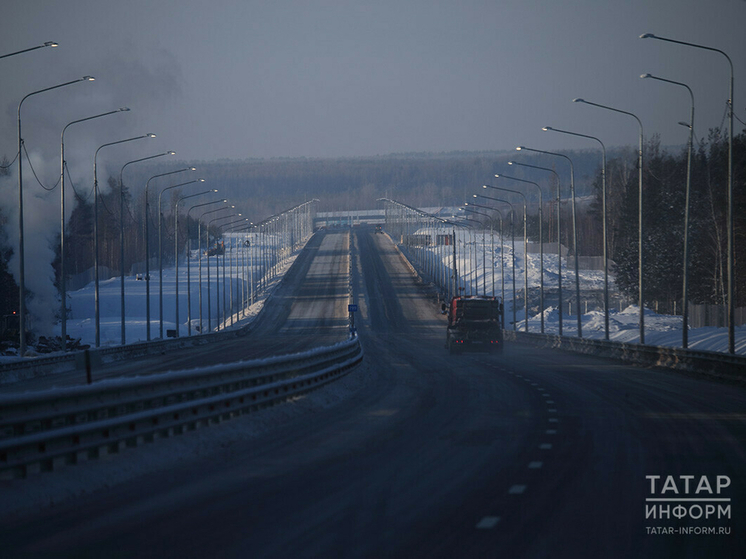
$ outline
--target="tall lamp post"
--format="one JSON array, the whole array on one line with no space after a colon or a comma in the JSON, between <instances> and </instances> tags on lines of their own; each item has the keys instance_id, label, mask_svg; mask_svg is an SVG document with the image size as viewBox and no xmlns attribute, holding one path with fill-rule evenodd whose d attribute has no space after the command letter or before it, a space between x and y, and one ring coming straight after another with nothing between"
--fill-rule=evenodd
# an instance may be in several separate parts
<instances>
[{"instance_id":1,"label":"tall lamp post","mask_svg":"<svg viewBox=\"0 0 746 559\"><path fill-rule=\"evenodd\" d=\"M17 113L18 149L18 162L19 236L19 325L19 348L21 356L24 356L26 351L26 327L25 284L24 223L23 219L24 215L23 201L22 156L23 146L21 116L22 106L26 99L32 96L49 91L84 81L92 81L95 79L89 75L84 77L32 92L24 96L19 103ZM13 53L5 56L11 56L19 53Z\"/></svg>"},{"instance_id":2,"label":"tall lamp post","mask_svg":"<svg viewBox=\"0 0 746 559\"><path fill-rule=\"evenodd\" d=\"M643 272L644 264L643 239L643 130L643 126L641 121L634 113L587 101L581 98L576 98L572 102L584 103L593 106L633 117L637 121L639 128L638 178L638 280L639 302L640 344L645 344L644 333L644 293Z\"/></svg>"},{"instance_id":3,"label":"tall lamp post","mask_svg":"<svg viewBox=\"0 0 746 559\"><path fill-rule=\"evenodd\" d=\"M199 321L200 333L204 333L203 326L203 316L202 309L203 305L202 294L202 276L201 257L202 253L201 244L201 229L202 221L207 215L236 207L234 206L226 206L217 209L205 212L201 215L198 221L198 239L199 261ZM208 295L207 299L208 305L208 331L211 330L209 314L210 306L210 282L209 255L208 257L207 273L208 275Z\"/></svg>"},{"instance_id":4,"label":"tall lamp post","mask_svg":"<svg viewBox=\"0 0 746 559\"><path fill-rule=\"evenodd\" d=\"M97 167L97 157L100 150L106 147L146 138L154 138L157 136L151 132L144 135L138 136L104 144L98 147L94 156L94 216L93 222L94 228L93 234L94 238L94 279L95 333L95 347L100 347L100 319L99 274L99 265L98 220L98 190Z\"/></svg>"},{"instance_id":5,"label":"tall lamp post","mask_svg":"<svg viewBox=\"0 0 746 559\"><path fill-rule=\"evenodd\" d=\"M504 270L503 247L504 242L503 229L503 220L504 220L502 212L498 209L494 207L478 204L473 202L469 202L464 205L478 207L496 212L498 214L500 221L500 235L501 257L500 256L501 264L501 299L504 303ZM495 295L494 270L494 241L492 247L493 256L492 263L493 270L492 279L492 294Z\"/></svg>"},{"instance_id":6,"label":"tall lamp post","mask_svg":"<svg viewBox=\"0 0 746 559\"><path fill-rule=\"evenodd\" d=\"M544 131L551 131L594 140L600 144L602 151L602 232L604 271L604 310L605 332L605 339L609 341L609 296L608 273L608 262L607 207L606 154L605 146L599 138L592 136L554 128L548 126L543 128Z\"/></svg>"},{"instance_id":7,"label":"tall lamp post","mask_svg":"<svg viewBox=\"0 0 746 559\"><path fill-rule=\"evenodd\" d=\"M145 215L144 219L145 225L145 260L146 272L145 276L146 286L146 338L148 342L151 338L150 309L150 269L149 232L149 187L150 181L156 178L188 171L196 171L196 167L188 167L183 169L155 175L149 178L145 187Z\"/></svg>"},{"instance_id":8,"label":"tall lamp post","mask_svg":"<svg viewBox=\"0 0 746 559\"><path fill-rule=\"evenodd\" d=\"M486 267L486 245L484 237L484 227L483 229L483 273L484 271L483 280L483 296L486 296L486 278L487 274ZM469 207L468 203L465 203L463 210L472 213L484 216L489 220L491 220L491 216L483 212L475 210ZM491 238L492 236L492 225L491 227ZM493 273L494 271L494 265L493 267ZM478 278L477 280L477 286L478 284Z\"/></svg>"},{"instance_id":9,"label":"tall lamp post","mask_svg":"<svg viewBox=\"0 0 746 559\"><path fill-rule=\"evenodd\" d=\"M179 307L179 247L178 224L179 211L178 210L179 203L184 200L218 191L214 189L193 194L182 196L177 199L174 210L175 227L174 228L175 252L175 336L180 338ZM190 266L187 262L187 268Z\"/></svg>"},{"instance_id":10,"label":"tall lamp post","mask_svg":"<svg viewBox=\"0 0 746 559\"><path fill-rule=\"evenodd\" d=\"M517 146L516 151L529 151L553 156L562 157L568 161L570 165L571 189L571 200L572 214L574 263L577 309L577 322L578 336L582 338L582 330L580 306L579 268L578 258L579 260L577 236L576 203L575 189L574 182L574 166L572 160L566 155L559 153L546 151L530 148L523 146ZM560 310L560 321L562 316Z\"/></svg>"},{"instance_id":11,"label":"tall lamp post","mask_svg":"<svg viewBox=\"0 0 746 559\"><path fill-rule=\"evenodd\" d=\"M163 194L167 191L175 188L185 186L191 184L205 181L205 179L201 178L173 185L162 189L158 198L158 250L159 272L159 335L160 339L163 339L163 327L164 323L163 314L163 285L162 230L162 213L161 206Z\"/></svg>"},{"instance_id":12,"label":"tall lamp post","mask_svg":"<svg viewBox=\"0 0 746 559\"><path fill-rule=\"evenodd\" d=\"M525 331L528 332L528 294L527 290L528 284L528 256L527 237L527 198L523 193L510 189L487 185L483 185L484 190L488 188L520 195L523 199L524 210L523 215L523 227L524 233L523 237L524 245L524 308L525 312L524 317L524 321ZM496 179L502 175L495 175Z\"/></svg>"},{"instance_id":13,"label":"tall lamp post","mask_svg":"<svg viewBox=\"0 0 746 559\"><path fill-rule=\"evenodd\" d=\"M561 182L559 174L553 169L514 161L508 161L508 164L541 170L553 173L557 180L556 196L557 212L557 243L558 265L558 297L559 319L559 336L563 335L562 318L562 287L561 246Z\"/></svg>"},{"instance_id":14,"label":"tall lamp post","mask_svg":"<svg viewBox=\"0 0 746 559\"><path fill-rule=\"evenodd\" d=\"M5 58L24 53L43 48L48 47L55 47L59 46L57 42L49 41L40 45L14 52L3 55L0 55L0 59Z\"/></svg>"},{"instance_id":15,"label":"tall lamp post","mask_svg":"<svg viewBox=\"0 0 746 559\"><path fill-rule=\"evenodd\" d=\"M215 204L218 203L224 203L228 200L223 199L221 200L216 200L192 206L187 210L187 241L188 247L187 270L187 307L188 329L188 336L191 336L191 286L190 271L191 267L190 263L191 257L191 247L190 224L189 217L192 210L197 208ZM200 276L200 293L199 300L201 305L201 254L198 245L198 252ZM201 307L200 309L200 334L201 332ZM198 242L199 240L199 228L198 230Z\"/></svg>"},{"instance_id":16,"label":"tall lamp post","mask_svg":"<svg viewBox=\"0 0 746 559\"><path fill-rule=\"evenodd\" d=\"M233 324L233 302L232 298L233 292L233 275L233 256L231 260L231 270L230 268L231 278L228 289L226 287L226 257L225 244L224 242L223 261L223 321L224 329L228 319L227 310L227 289L230 290L230 307L231 327ZM218 226L221 231L221 236L225 232L238 226L238 224L244 225L248 222L248 218L243 218Z\"/></svg>"},{"instance_id":17,"label":"tall lamp post","mask_svg":"<svg viewBox=\"0 0 746 559\"><path fill-rule=\"evenodd\" d=\"M131 110L125 106L116 110L110 111L92 116L72 121L63 128L61 135L61 155L60 178L61 192L60 197L61 201L60 206L61 221L60 230L60 279L61 301L61 332L62 352L66 351L66 287L65 264L65 171L66 167L65 154L65 145L64 141L66 129L72 125L117 113Z\"/></svg>"},{"instance_id":18,"label":"tall lamp post","mask_svg":"<svg viewBox=\"0 0 746 559\"><path fill-rule=\"evenodd\" d=\"M651 33L644 33L639 38L650 38L719 53L727 59L730 70L729 95L728 105L729 109L729 133L727 202L727 250L728 254L727 261L727 286L728 328L729 350L731 354L735 353L735 342L734 285L734 242L733 203L733 140L734 74L732 61L726 53L719 49L702 45L657 36Z\"/></svg>"},{"instance_id":19,"label":"tall lamp post","mask_svg":"<svg viewBox=\"0 0 746 559\"><path fill-rule=\"evenodd\" d=\"M540 330L543 335L545 328L544 319L544 268L543 229L543 195L542 190L536 182L505 175L497 175L496 173L495 177L508 179L524 183L533 185L537 188L539 195L539 228L540 250Z\"/></svg>"},{"instance_id":20,"label":"tall lamp post","mask_svg":"<svg viewBox=\"0 0 746 559\"><path fill-rule=\"evenodd\" d=\"M459 217L462 221L462 225L468 230L469 236L468 238L471 239L474 226L473 226L465 222L470 222L478 224L481 228L482 224L480 221L463 216L453 216L454 218ZM472 251L469 247L469 241L464 239L464 249L467 253L467 260L470 266L472 261ZM469 281L469 291L468 295L472 295L472 287L473 283L471 279ZM465 285L466 283L465 266L461 276ZM459 210L464 211L464 207L460 207ZM469 272L473 275L473 269ZM462 289L466 290L466 285Z\"/></svg>"},{"instance_id":21,"label":"tall lamp post","mask_svg":"<svg viewBox=\"0 0 746 559\"><path fill-rule=\"evenodd\" d=\"M512 302L513 312L513 327L514 331L517 330L516 296L515 267L515 260L516 262L515 251L514 222L516 214L514 206L512 203L506 200L488 196L485 195L473 194L473 198L482 198L507 204L511 207L511 236L512 256L511 260L512 264L512 288L513 298Z\"/></svg>"},{"instance_id":22,"label":"tall lamp post","mask_svg":"<svg viewBox=\"0 0 746 559\"><path fill-rule=\"evenodd\" d=\"M682 345L684 349L688 348L688 257L689 223L690 187L693 144L694 116L694 98L693 93L690 87L684 83L662 78L647 73L639 76L644 79L652 79L672 84L686 88L689 94L691 103L690 119L689 123L678 122L689 129L687 156L687 170L685 192L684 233L683 258L683 267L682 274L683 278L682 291L682 317L683 321L682 328Z\"/></svg>"},{"instance_id":23,"label":"tall lamp post","mask_svg":"<svg viewBox=\"0 0 746 559\"><path fill-rule=\"evenodd\" d=\"M241 215L239 212L217 217L209 221L206 233L206 237L208 237L208 260L207 264L208 270L208 329L212 332L211 323L211 304L210 300L211 296L210 290L209 261L209 229L213 223L226 219L230 219ZM216 251L216 319L217 329L219 329L220 322L219 301L220 297L219 292L219 255Z\"/></svg>"},{"instance_id":24,"label":"tall lamp post","mask_svg":"<svg viewBox=\"0 0 746 559\"><path fill-rule=\"evenodd\" d=\"M149 160L168 155L175 155L174 151L167 152L133 160L126 163L121 167L119 179L120 193L120 271L121 275L120 290L121 316L121 345L125 345L125 281L124 258L124 196L123 173L124 169L129 165L135 163Z\"/></svg>"}]
</instances>

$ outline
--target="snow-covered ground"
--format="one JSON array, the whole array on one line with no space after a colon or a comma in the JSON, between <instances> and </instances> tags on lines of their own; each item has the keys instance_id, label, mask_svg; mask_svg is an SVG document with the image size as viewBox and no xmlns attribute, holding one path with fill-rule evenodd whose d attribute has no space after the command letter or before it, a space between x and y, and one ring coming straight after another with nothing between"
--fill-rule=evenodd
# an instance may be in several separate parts
<instances>
[{"instance_id":1,"label":"snow-covered ground","mask_svg":"<svg viewBox=\"0 0 746 559\"><path fill-rule=\"evenodd\" d=\"M266 298L298 255L290 255L277 265L275 278L268 282L266 291L260 292L258 284L261 275L267 272L262 268L260 254L268 248L257 245L247 248L243 254L240 247L233 251L232 236L226 234L225 285L223 281L223 260L220 256L220 300L216 300L216 256L210 257L210 282L208 287L206 256L202 256L202 323L204 331L208 331L208 291L211 298L209 325L212 329L242 325L251 320L260 312ZM199 334L199 316L200 270L198 252L194 250L188 264L180 259L178 278L179 335L185 337L189 334L187 288L190 287L192 335ZM94 284L90 283L81 289L68 292L68 306L67 335L74 339L79 338L82 344L95 345L95 318ZM100 327L100 347L121 345L121 277L115 277L99 283ZM125 276L125 343L147 341L146 282L136 276ZM176 328L176 293L177 279L175 265L163 269L163 332L165 337L168 331ZM158 339L160 326L159 301L159 270L151 268L150 307L151 339ZM253 269L255 304L248 306L251 292L251 269L248 264L252 251L257 261ZM222 321L224 284L227 288L226 297L227 310L225 325ZM53 334L59 337L61 328L60 322L54 326ZM13 356L2 356L0 362L18 358ZM241 288L245 289L243 301L247 306L242 308ZM30 348L27 355L34 356L34 351ZM231 308L231 284L233 301ZM234 313L231 320L230 308Z\"/></svg>"},{"instance_id":2,"label":"snow-covered ground","mask_svg":"<svg viewBox=\"0 0 746 559\"><path fill-rule=\"evenodd\" d=\"M494 279L494 294L500 296L502 292L501 267L505 272L504 283L506 327L512 328L513 298L513 257L515 253L516 326L519 331L525 331L525 312L523 304L523 291L527 275L530 303L534 304L539 297L535 294L541 283L541 259L538 253L525 254L522 239L515 238L515 252L509 239L501 243L498 234L494 235L494 276L492 262L492 241L489 232L457 231L458 256L456 261L461 286L467 295L486 293L492 296ZM613 275L609 275L610 306L609 321L609 336L612 341L639 343L639 307L635 305L618 304L624 300L616 291ZM682 347L682 316L656 314L653 310L645 308L645 344L672 347ZM450 278L453 261L453 246L440 245L419 248L409 247L409 256L421 258L437 278ZM713 327L689 328L688 343L690 349L724 352L728 352L728 329ZM590 310L580 315L583 338L603 339L605 333L603 307L596 302L597 310ZM578 275L580 280L581 300L588 291L602 292L604 285L604 271L580 269ZM544 290L556 292L558 287L558 254L544 253ZM559 334L559 312L556 304L546 303L544 311L545 333ZM575 293L575 277L574 266L567 267L567 260L562 258L562 287L566 301ZM569 314L566 302L563 307L563 336L577 336L577 308ZM735 349L737 354L746 354L746 326L735 327ZM541 314L529 315L528 326L529 332L540 332ZM422 229L416 231L416 235L448 234L450 230Z\"/></svg>"}]
</instances>

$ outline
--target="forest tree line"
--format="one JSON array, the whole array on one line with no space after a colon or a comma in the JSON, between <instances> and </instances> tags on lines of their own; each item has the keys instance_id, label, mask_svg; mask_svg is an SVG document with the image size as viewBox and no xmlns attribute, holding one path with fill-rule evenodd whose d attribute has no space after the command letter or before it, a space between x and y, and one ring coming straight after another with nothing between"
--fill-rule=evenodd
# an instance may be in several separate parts
<instances>
[{"instance_id":1,"label":"forest tree line","mask_svg":"<svg viewBox=\"0 0 746 559\"><path fill-rule=\"evenodd\" d=\"M371 157L328 159L284 159L196 162L197 174L207 180L202 185L173 189L163 197L163 246L165 262L174 261L174 206L178 197L195 192L195 188L218 188L218 194L196 198L180 204L179 246L184 247L189 229L194 249L197 245L197 216L211 207L193 212L188 224L185 214L188 207L213 199L225 198L254 223L311 198L319 198L318 211L377 208L379 198L388 197L416 207L460 206L485 184L497 184L493 174L499 173L537 182L544 191L544 241L556 241L555 196L558 181L552 174L507 163L512 160L553 169L559 174L562 197L562 243L572 248L569 194L570 168L559 158L515 152L457 152L435 154L399 154ZM645 145L644 165L646 269L647 299L652 300L680 300L686 152L685 148L665 149L654 136ZM725 191L727 168L727 140L716 129L696 146L692 168L690 247L690 300L694 302L721 303L725 289ZM145 212L144 185L150 177L179 168L181 163L134 166L128 170L123 187L125 202L123 217L120 212L118 181L112 176L102 185L99 206L99 263L117 272L120 267L120 222L125 219L125 271L145 259ZM627 295L637 295L637 152L632 147L610 149L607 167L608 243L610 259L616 263L617 286ZM579 255L602 255L600 152L596 150L564 151L574 162L574 180L578 202ZM93 199L77 196L66 230L66 274L75 275L93 267ZM746 214L744 187L746 151L743 133L734 139L734 179L736 243L736 291L738 305L744 305L746 261L742 256ZM155 180L150 187L149 238L151 258L157 255L158 194L163 187L186 180L168 178ZM7 260L15 248L5 243L0 271L3 315L17 309L17 287L7 271ZM537 196L535 187L522 189L506 180L502 185L524 191L529 199L529 235L538 241ZM55 266L59 275L59 248Z\"/></svg>"},{"instance_id":2,"label":"forest tree line","mask_svg":"<svg viewBox=\"0 0 746 559\"><path fill-rule=\"evenodd\" d=\"M646 305L654 302L681 303L683 291L684 222L688 152L686 147L671 150L662 148L656 135L645 143L643 153L643 272ZM727 200L728 140L718 129L714 129L694 146L691 165L689 214L688 278L688 298L692 304L725 304L727 289ZM636 149L628 148L614 153L607 161L607 247L617 288L635 301L638 296L638 250L639 202L638 155ZM746 255L743 250L746 239L746 134L742 133L733 138L733 175L734 279L734 301L736 306L746 306ZM603 251L602 202L602 173L600 162L590 182L593 193L591 203L578 205L578 253L582 256L601 256ZM572 249L571 207L564 194L562 208L562 244ZM545 193L544 224L544 242L556 241L556 209L548 210ZM538 211L528 219L530 236L538 242L538 216ZM550 191L555 191L555 180Z\"/></svg>"}]
</instances>

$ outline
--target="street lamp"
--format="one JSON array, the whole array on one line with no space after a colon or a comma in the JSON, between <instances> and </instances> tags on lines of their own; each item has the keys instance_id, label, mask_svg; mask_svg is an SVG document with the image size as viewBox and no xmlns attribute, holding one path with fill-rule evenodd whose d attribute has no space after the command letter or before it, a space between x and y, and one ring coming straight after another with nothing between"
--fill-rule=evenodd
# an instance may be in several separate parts
<instances>
[{"instance_id":1,"label":"street lamp","mask_svg":"<svg viewBox=\"0 0 746 559\"><path fill-rule=\"evenodd\" d=\"M199 182L204 182L206 179L200 178L167 187L160 191L158 201L158 249L159 271L159 335L160 339L163 339L163 270L162 247L162 214L161 205L163 193L169 190L179 187Z\"/></svg>"},{"instance_id":2,"label":"street lamp","mask_svg":"<svg viewBox=\"0 0 746 559\"><path fill-rule=\"evenodd\" d=\"M202 309L203 305L202 296L202 274L201 257L202 253L201 244L201 228L202 220L207 215L233 208L236 206L228 206L205 212L201 215L198 221L198 240L199 262L199 323L200 333L204 333L203 326L203 318ZM211 328L209 313L210 309L210 283L209 254L207 267L208 279L208 296L207 300L208 304L208 332ZM222 201L227 203L227 199Z\"/></svg>"},{"instance_id":3,"label":"street lamp","mask_svg":"<svg viewBox=\"0 0 746 559\"><path fill-rule=\"evenodd\" d=\"M540 249L540 329L542 334L544 334L544 266L543 262L544 258L543 241L543 193L538 183L520 178L496 174L495 177L513 180L524 183L533 185L537 188L539 195L539 227Z\"/></svg>"},{"instance_id":4,"label":"street lamp","mask_svg":"<svg viewBox=\"0 0 746 559\"><path fill-rule=\"evenodd\" d=\"M19 103L17 113L18 151L19 219L19 319L20 324L19 333L20 356L24 356L26 351L26 323L25 288L24 223L22 164L23 141L22 136L21 113L22 106L25 100L32 96L83 81L94 81L95 77L85 76L81 78L32 92L24 96Z\"/></svg>"},{"instance_id":5,"label":"street lamp","mask_svg":"<svg viewBox=\"0 0 746 559\"><path fill-rule=\"evenodd\" d=\"M217 217L209 221L206 233L206 236L208 240L208 262L207 264L208 270L208 328L211 332L211 307L210 299L211 295L210 292L209 259L209 229L214 222L226 219L230 219L241 215L240 212L223 216ZM217 329L219 329L220 320L219 303L220 296L219 293L219 255L216 250L216 317ZM233 209L235 206L231 206Z\"/></svg>"},{"instance_id":6,"label":"street lamp","mask_svg":"<svg viewBox=\"0 0 746 559\"><path fill-rule=\"evenodd\" d=\"M639 76L644 79L652 79L680 86L686 88L689 94L691 103L690 119L689 123L678 122L689 129L689 133L687 155L687 170L685 192L684 238L683 257L682 314L682 345L684 349L688 348L688 257L689 223L690 187L692 154L693 148L694 112L694 98L693 93L690 87L683 83L655 76L648 73Z\"/></svg>"},{"instance_id":7,"label":"street lamp","mask_svg":"<svg viewBox=\"0 0 746 559\"><path fill-rule=\"evenodd\" d=\"M484 189L490 188L493 189L520 195L523 199L524 210L523 215L523 227L524 233L523 237L524 243L524 298L525 322L524 320L525 331L528 332L528 296L527 292L528 282L528 258L527 235L527 198L523 193L510 189L487 185L483 185ZM502 176L497 174L494 177L499 178Z\"/></svg>"},{"instance_id":8,"label":"street lamp","mask_svg":"<svg viewBox=\"0 0 746 559\"><path fill-rule=\"evenodd\" d=\"M98 237L98 191L97 168L97 158L99 151L103 148L145 138L155 138L156 134L148 133L147 134L113 142L102 144L96 151L94 157L94 217L93 221L94 227L93 235L94 237L94 285L95 327L95 347L100 347L100 314L99 291L99 271L98 258L99 254Z\"/></svg>"},{"instance_id":9,"label":"street lamp","mask_svg":"<svg viewBox=\"0 0 746 559\"><path fill-rule=\"evenodd\" d=\"M59 46L57 42L49 41L37 46L25 49L0 56L0 59L9 57L20 54L47 47L55 47Z\"/></svg>"},{"instance_id":10,"label":"street lamp","mask_svg":"<svg viewBox=\"0 0 746 559\"><path fill-rule=\"evenodd\" d=\"M558 265L558 298L559 320L559 336L563 336L562 315L562 301L563 303L562 292L561 241L561 182L559 174L553 169L514 161L508 161L508 165L514 165L546 171L553 173L557 180L556 196L557 212L557 243Z\"/></svg>"},{"instance_id":11,"label":"street lamp","mask_svg":"<svg viewBox=\"0 0 746 559\"><path fill-rule=\"evenodd\" d=\"M241 269L242 273L241 306L243 318L246 318L247 314L247 309L250 303L246 304L249 299L249 274L248 270L250 262L250 257L248 253L247 247L250 246L249 233L254 226L253 222L249 222L249 224L236 229L235 232L246 232L246 237L241 244Z\"/></svg>"},{"instance_id":12,"label":"street lamp","mask_svg":"<svg viewBox=\"0 0 746 559\"><path fill-rule=\"evenodd\" d=\"M584 134L548 127L543 127L543 131L551 131L591 139L596 141L601 145L602 153L602 224L604 275L604 310L605 332L605 339L609 341L609 299L608 276L607 217L607 204L606 200L607 196L606 165L606 153L605 146L599 138Z\"/></svg>"},{"instance_id":13,"label":"street lamp","mask_svg":"<svg viewBox=\"0 0 746 559\"><path fill-rule=\"evenodd\" d=\"M188 287L187 292L187 307L188 329L188 336L191 336L191 285L190 281L191 257L191 247L190 226L189 215L193 209L210 205L227 202L227 200L222 199L191 206L187 212L187 266L187 283ZM199 270L200 274L200 295L199 299L201 304L201 255L198 243ZM200 313L200 334L201 332L201 311ZM198 242L199 240L199 229L198 231Z\"/></svg>"},{"instance_id":14,"label":"street lamp","mask_svg":"<svg viewBox=\"0 0 746 559\"><path fill-rule=\"evenodd\" d=\"M579 268L578 258L579 259L577 238L576 201L574 179L574 166L572 160L567 156L563 154L535 149L522 146L517 146L516 151L528 151L566 158L570 165L571 189L571 201L572 213L573 235L574 267L575 277L577 308L577 319L578 337L582 337L582 331L580 305ZM560 322L561 324L562 315L560 310ZM558 247L558 251L561 252Z\"/></svg>"},{"instance_id":15,"label":"street lamp","mask_svg":"<svg viewBox=\"0 0 746 559\"><path fill-rule=\"evenodd\" d=\"M512 302L513 312L513 327L514 331L517 330L516 303L515 264L516 259L515 252L514 221L516 214L514 206L512 203L506 200L483 195L473 194L473 198L482 198L494 201L505 203L509 205L511 209L511 228L512 266L512 286L513 298Z\"/></svg>"},{"instance_id":16,"label":"street lamp","mask_svg":"<svg viewBox=\"0 0 746 559\"><path fill-rule=\"evenodd\" d=\"M224 329L228 319L226 309L226 288L225 284L226 280L226 259L225 242L223 242L224 251L223 252L223 321ZM218 226L221 230L221 237L223 232L235 228L239 224L245 225L244 224L249 221L247 217ZM233 325L233 275L233 256L231 259L231 280L229 283L230 294L231 326ZM240 212L238 215L241 216Z\"/></svg>"},{"instance_id":17,"label":"street lamp","mask_svg":"<svg viewBox=\"0 0 746 559\"><path fill-rule=\"evenodd\" d=\"M504 266L503 249L504 245L503 224L504 218L502 212L498 209L494 207L479 204L472 202L468 203L464 205L478 207L496 212L498 214L500 221L500 242L501 258L500 256L501 264L501 299L503 303L505 298L504 279ZM492 249L493 256L492 261L493 272L492 270L492 295L495 296L494 267L495 254L494 247L494 240L493 238ZM504 323L504 316L503 321Z\"/></svg>"},{"instance_id":18,"label":"street lamp","mask_svg":"<svg viewBox=\"0 0 746 559\"><path fill-rule=\"evenodd\" d=\"M477 248L477 239L475 231L470 230L469 235L470 240L473 239L473 249L468 250L470 265L473 260L473 269L470 270L474 281L470 280L469 285L470 290L469 294L471 295L472 286L474 286L476 296L479 296L478 274L479 270ZM485 227L483 221L471 220L479 224L479 228L484 231ZM459 211L469 211L475 213L475 211L465 207L460 207ZM471 218L464 218L468 220Z\"/></svg>"},{"instance_id":19,"label":"street lamp","mask_svg":"<svg viewBox=\"0 0 746 559\"><path fill-rule=\"evenodd\" d=\"M184 196L178 198L175 204L174 212L175 224L174 232L175 250L175 337L180 337L179 308L179 249L178 220L179 214L178 207L180 202L187 199L211 193L217 192L217 189L214 189Z\"/></svg>"},{"instance_id":20,"label":"street lamp","mask_svg":"<svg viewBox=\"0 0 746 559\"><path fill-rule=\"evenodd\" d=\"M640 344L644 344L644 295L643 272L644 263L643 244L643 126L641 121L634 113L587 101L581 98L575 98L573 102L583 103L630 116L637 121L639 128L638 180L638 280L639 302L640 340Z\"/></svg>"},{"instance_id":21,"label":"street lamp","mask_svg":"<svg viewBox=\"0 0 746 559\"><path fill-rule=\"evenodd\" d=\"M734 252L733 201L733 117L734 77L733 64L729 56L722 50L702 45L657 36L651 33L644 33L639 38L650 38L719 53L727 59L730 69L729 98L728 102L729 110L729 135L727 201L728 206L727 213L727 272L728 276L727 283L728 295L727 299L728 313L728 340L729 350L731 354L735 353L735 342L734 285Z\"/></svg>"},{"instance_id":22,"label":"street lamp","mask_svg":"<svg viewBox=\"0 0 746 559\"><path fill-rule=\"evenodd\" d=\"M483 228L483 269L484 273L483 278L483 296L486 296L486 278L487 274L486 265L486 251L485 232ZM475 210L467 206L469 205L465 202L463 210L486 217L489 220L491 220L491 216L483 212ZM491 226L491 238L494 246L494 239L492 231L492 224ZM493 267L493 291L494 289L494 265ZM494 259L494 251L493 253L493 261ZM478 279L477 281L477 287L478 285Z\"/></svg>"},{"instance_id":23,"label":"street lamp","mask_svg":"<svg viewBox=\"0 0 746 559\"><path fill-rule=\"evenodd\" d=\"M146 339L150 342L151 335L150 312L150 271L149 262L150 258L149 245L149 184L151 180L160 177L188 171L196 171L196 167L188 167L183 169L155 175L149 178L146 183L145 192L145 250L145 260L146 272L145 276L146 286Z\"/></svg>"},{"instance_id":24,"label":"street lamp","mask_svg":"<svg viewBox=\"0 0 746 559\"><path fill-rule=\"evenodd\" d=\"M174 151L167 152L138 159L127 162L123 165L120 171L119 183L120 189L120 262L121 284L121 345L125 345L125 281L124 258L124 197L123 172L126 167L131 164L148 160L168 155L175 155Z\"/></svg>"},{"instance_id":25,"label":"street lamp","mask_svg":"<svg viewBox=\"0 0 746 559\"><path fill-rule=\"evenodd\" d=\"M469 245L470 240L473 236L473 226L468 223L463 223L468 229L468 240L464 239L464 247L467 254L468 255L467 260L471 266L472 260L472 251ZM481 222L464 216L457 216L465 222L470 222L478 224L481 227L483 227ZM474 283L470 277L468 285L469 289L468 295L471 296ZM466 274L464 270L461 276L465 285L463 289L466 290ZM470 275L475 275L474 270L470 270ZM464 207L458 207L459 211L464 211ZM478 281L476 282L477 290L477 296L478 294ZM474 247L476 252L476 242L474 242Z\"/></svg>"},{"instance_id":26,"label":"street lamp","mask_svg":"<svg viewBox=\"0 0 746 559\"><path fill-rule=\"evenodd\" d=\"M61 300L61 330L62 352L66 351L66 288L65 265L65 169L66 167L64 141L65 133L68 127L75 124L80 123L116 113L130 111L126 106L115 110L72 121L63 128L61 135L61 176L60 180L61 190L61 198L60 255L60 278Z\"/></svg>"}]
</instances>

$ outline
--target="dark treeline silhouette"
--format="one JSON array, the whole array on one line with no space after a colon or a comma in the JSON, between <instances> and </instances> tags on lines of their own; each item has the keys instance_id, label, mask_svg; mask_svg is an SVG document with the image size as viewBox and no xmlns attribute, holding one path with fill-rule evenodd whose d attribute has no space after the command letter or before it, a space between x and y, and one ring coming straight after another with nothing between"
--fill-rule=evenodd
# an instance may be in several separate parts
<instances>
[{"instance_id":1,"label":"dark treeline silhouette","mask_svg":"<svg viewBox=\"0 0 746 559\"><path fill-rule=\"evenodd\" d=\"M130 167L124 183L125 202L124 215L120 215L119 186L113 177L102 184L99 208L100 264L118 273L120 266L120 222L125 219L125 272L145 259L145 213L144 188L148 178L193 164L199 169L196 173L158 178L150 184L149 245L151 257L157 256L158 193L167 186L203 176L207 181L169 190L163 197L164 260L170 264L174 258L174 206L178 197L216 187L219 193L194 198L180 205L179 246L186 247L188 226L184 215L189 207L212 199L227 198L250 221L257 222L306 200L320 198L319 211L377 208L379 198L388 197L416 207L455 206L470 200L486 183L522 191L529 198L529 236L538 241L537 189L508 179L494 179L496 173L538 182L544 195L544 241L556 241L555 195L557 180L552 173L507 163L511 160L555 170L559 174L562 197L562 244L572 248L569 166L565 159L522 151L391 154L373 157L318 159L305 158L152 164ZM664 149L655 136L645 145L645 216L647 259L645 271L649 300L680 300L686 148ZM691 261L691 302L722 302L725 289L726 236L725 232L727 139L715 130L697 146L692 174ZM609 149L607 171L608 183L609 257L616 262L617 285L627 294L634 297L637 287L637 159L634 147ZM602 255L600 152L592 149L563 152L573 160L578 208L579 255ZM72 276L93 267L93 201L90 195L76 199L66 231L66 272ZM738 304L744 304L744 269L743 246L746 209L744 205L744 134L735 138L734 176L736 231L736 291ZM17 286L7 271L7 260L15 248L5 243L0 275L4 315L17 309ZM194 211L189 223L193 247L197 246L196 217L211 207ZM522 209L518 196L506 194ZM522 231L518 221L516 235ZM211 231L214 239L220 231Z\"/></svg>"},{"instance_id":2,"label":"dark treeline silhouette","mask_svg":"<svg viewBox=\"0 0 746 559\"><path fill-rule=\"evenodd\" d=\"M684 224L687 152L685 148L673 153L661 148L658 137L654 136L646 143L644 151L643 182L644 277L646 302L659 301L680 301L682 297ZM724 304L727 287L727 237L726 233L728 140L716 128L696 145L693 154L691 177L689 261L689 300L693 303ZM628 154L610 160L608 166L608 182L609 256L616 264L615 273L617 285L626 294L637 299L638 287L638 179L636 151L630 150ZM742 133L733 138L733 195L735 242L734 277L734 298L736 307L746 305L746 261L743 248L746 230L746 136ZM601 177L599 172L593 183L597 193L591 211L594 227L590 234L593 239L589 244L596 245L601 237Z\"/></svg>"}]
</instances>

